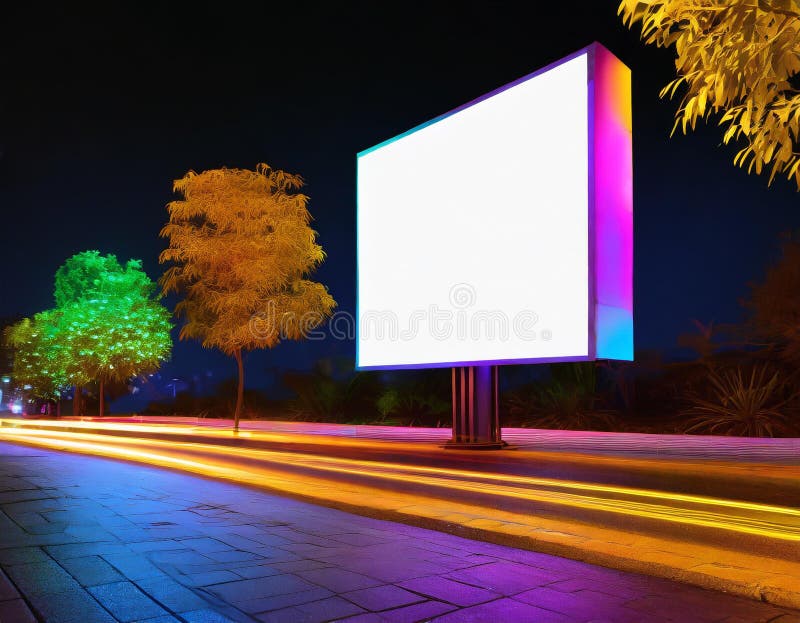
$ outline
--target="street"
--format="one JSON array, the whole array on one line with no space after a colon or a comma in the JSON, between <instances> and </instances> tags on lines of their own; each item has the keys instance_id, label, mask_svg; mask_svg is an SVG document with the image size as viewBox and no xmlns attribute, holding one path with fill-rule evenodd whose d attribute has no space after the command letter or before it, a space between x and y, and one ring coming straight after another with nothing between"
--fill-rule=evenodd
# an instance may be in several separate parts
<instances>
[{"instance_id":1,"label":"street","mask_svg":"<svg viewBox=\"0 0 800 623\"><path fill-rule=\"evenodd\" d=\"M129 621L339 621L366 622L435 620L440 621L779 621L783 623L800 620L792 610L661 579L621 572L543 554L474 541L438 532L354 515L264 493L250 488L142 465L3 443L0 447L0 565L7 577L0 580L0 621L32 621L28 606L39 619L56 623Z\"/></svg>"},{"instance_id":2,"label":"street","mask_svg":"<svg viewBox=\"0 0 800 623\"><path fill-rule=\"evenodd\" d=\"M513 450L481 452L443 450L437 439L445 430L270 422L254 422L235 434L224 421L122 420L2 420L0 438L55 449L146 463L256 487L273 493L345 511L637 573L642 573L736 594L790 608L800 608L800 500L794 440L756 440L511 430L506 435L516 441Z\"/></svg>"}]
</instances>

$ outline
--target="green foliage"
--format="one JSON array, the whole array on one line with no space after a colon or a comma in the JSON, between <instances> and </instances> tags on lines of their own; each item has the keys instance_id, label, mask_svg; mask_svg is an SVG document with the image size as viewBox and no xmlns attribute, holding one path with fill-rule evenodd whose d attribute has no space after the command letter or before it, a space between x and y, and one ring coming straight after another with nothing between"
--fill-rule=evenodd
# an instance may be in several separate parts
<instances>
[{"instance_id":1,"label":"green foliage","mask_svg":"<svg viewBox=\"0 0 800 623\"><path fill-rule=\"evenodd\" d=\"M107 296L102 298L70 304L64 309L59 328L64 331L70 350L72 365L85 376L93 379L116 380L122 381L136 375L154 372L169 356L171 349L171 339L169 334L171 327L169 312L156 301L124 296Z\"/></svg>"},{"instance_id":2,"label":"green foliage","mask_svg":"<svg viewBox=\"0 0 800 623\"><path fill-rule=\"evenodd\" d=\"M611 430L617 426L616 419L612 411L602 408L598 390L597 366L594 362L554 364L550 366L550 378L546 381L532 383L509 394L504 403L508 416L518 425L540 428L574 430Z\"/></svg>"},{"instance_id":3,"label":"green foliage","mask_svg":"<svg viewBox=\"0 0 800 623\"><path fill-rule=\"evenodd\" d=\"M46 311L35 315L32 319L26 318L8 327L4 333L6 343L14 349L13 374L17 383L31 385L31 394L43 398L55 398L72 383L68 369L68 358L67 345L60 338L59 327L60 315L57 311Z\"/></svg>"},{"instance_id":4,"label":"green foliage","mask_svg":"<svg viewBox=\"0 0 800 623\"><path fill-rule=\"evenodd\" d=\"M83 299L92 299L100 296L113 285L114 279L122 275L125 271L115 256L110 254L103 256L97 251L92 250L79 253L69 258L56 272L55 277L54 296L57 308L62 308L70 304L79 302ZM140 269L138 262L133 260L134 264Z\"/></svg>"},{"instance_id":5,"label":"green foliage","mask_svg":"<svg viewBox=\"0 0 800 623\"><path fill-rule=\"evenodd\" d=\"M171 352L170 314L160 303L155 285L141 268L141 261L129 260L123 268L113 255L100 256L96 251L88 251L72 257L56 273L56 298L60 301L58 330L66 344L69 360L68 369L74 368L73 376L81 375L94 379L122 381L136 375L154 372Z\"/></svg>"},{"instance_id":6,"label":"green foliage","mask_svg":"<svg viewBox=\"0 0 800 623\"><path fill-rule=\"evenodd\" d=\"M322 360L309 372L287 372L283 378L284 384L294 392L296 397L291 406L294 419L312 421L334 421L343 422L372 421L374 414L373 404L379 388L378 378L375 373L352 371L352 365L341 365L329 360Z\"/></svg>"},{"instance_id":7,"label":"green foliage","mask_svg":"<svg viewBox=\"0 0 800 623\"><path fill-rule=\"evenodd\" d=\"M784 173L800 187L800 157L796 145L800 136L800 95L791 81L800 70L800 12L795 0L738 0L732 3L713 0L621 0L618 9L624 24L631 27L641 22L641 35L645 43L663 47L675 46L677 78L664 87L660 96L673 96L679 87L685 87L685 92L676 116L675 128L694 128L697 120L709 117L712 113L722 113L719 123L728 125L722 140L726 144L733 140L744 140L745 146L735 155L734 164L761 173L771 166L769 181L778 173Z\"/></svg>"},{"instance_id":8,"label":"green foliage","mask_svg":"<svg viewBox=\"0 0 800 623\"><path fill-rule=\"evenodd\" d=\"M7 333L7 338L15 349L14 375L20 382L29 383L42 395L51 396L68 385L83 385L91 380L110 381L123 381L135 375L154 372L171 352L170 313L160 304L156 286L143 271L139 260L131 260L122 266L113 255L101 256L97 251L87 251L71 257L56 273L55 294L58 307L17 323Z\"/></svg>"},{"instance_id":9,"label":"green foliage","mask_svg":"<svg viewBox=\"0 0 800 623\"><path fill-rule=\"evenodd\" d=\"M450 423L451 409L451 391L450 382L451 376L449 370L436 369L416 372L405 372L378 396L374 406L381 415L383 423L392 423L413 426L441 426L443 422Z\"/></svg>"},{"instance_id":10,"label":"green foliage","mask_svg":"<svg viewBox=\"0 0 800 623\"><path fill-rule=\"evenodd\" d=\"M171 395L152 400L142 409L141 414L145 415L168 416L192 416L200 418L218 418L225 419L229 418L233 407L237 399L238 382L236 378L231 378L218 383L213 393L199 395L192 391L180 391L174 397ZM246 406L245 415L251 419L285 419L285 405L277 401L271 401L263 391L247 389L245 393Z\"/></svg>"},{"instance_id":11,"label":"green foliage","mask_svg":"<svg viewBox=\"0 0 800 623\"><path fill-rule=\"evenodd\" d=\"M720 370L709 367L707 377L710 387L706 392L694 390L687 395L688 407L681 413L687 418L683 432L757 437L790 436L800 432L798 424L798 400L800 393L777 371L765 364L754 364L748 372L740 366L730 369Z\"/></svg>"}]
</instances>

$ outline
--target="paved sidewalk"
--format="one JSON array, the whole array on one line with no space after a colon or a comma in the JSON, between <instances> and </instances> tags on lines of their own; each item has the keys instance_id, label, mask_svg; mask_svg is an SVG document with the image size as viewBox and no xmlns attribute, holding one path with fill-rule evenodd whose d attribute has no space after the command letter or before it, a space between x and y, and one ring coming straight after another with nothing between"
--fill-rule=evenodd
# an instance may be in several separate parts
<instances>
[{"instance_id":1,"label":"paved sidewalk","mask_svg":"<svg viewBox=\"0 0 800 623\"><path fill-rule=\"evenodd\" d=\"M39 620L60 623L122 622L307 621L345 620L354 623L434 621L563 622L595 621L800 622L797 612L733 596L536 553L466 539L423 529L352 515L221 482L139 465L0 443L0 623L13 623Z\"/></svg>"}]
</instances>

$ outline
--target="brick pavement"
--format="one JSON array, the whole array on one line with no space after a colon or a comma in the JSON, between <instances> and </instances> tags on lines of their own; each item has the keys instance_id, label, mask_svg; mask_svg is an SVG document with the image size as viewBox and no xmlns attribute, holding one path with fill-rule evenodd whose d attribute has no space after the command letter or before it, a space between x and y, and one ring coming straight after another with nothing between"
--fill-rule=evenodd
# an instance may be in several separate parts
<instances>
[{"instance_id":1,"label":"brick pavement","mask_svg":"<svg viewBox=\"0 0 800 623\"><path fill-rule=\"evenodd\" d=\"M54 623L135 622L161 623L340 621L367 623L429 621L598 622L800 622L799 613L738 597L523 550L469 540L447 534L348 514L221 482L139 465L0 443L0 623L50 621Z\"/></svg>"}]
</instances>

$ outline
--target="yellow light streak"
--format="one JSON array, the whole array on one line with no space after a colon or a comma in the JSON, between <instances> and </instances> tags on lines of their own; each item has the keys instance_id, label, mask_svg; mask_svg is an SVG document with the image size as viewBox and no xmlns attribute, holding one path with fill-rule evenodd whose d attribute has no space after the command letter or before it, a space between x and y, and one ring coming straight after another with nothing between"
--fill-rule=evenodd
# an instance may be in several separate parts
<instances>
[{"instance_id":1,"label":"yellow light streak","mask_svg":"<svg viewBox=\"0 0 800 623\"><path fill-rule=\"evenodd\" d=\"M800 509L781 506L625 487L458 469L407 465L396 463L309 455L287 452L125 437L109 439L109 435L14 428L2 428L0 436L55 448L61 446L79 451L123 458L183 469L204 475L253 484L262 484L265 477L276 480L275 472L287 466L300 467L330 474L375 478L387 481L414 483L439 488L620 514L714 528L800 542L800 530L794 522L800 515ZM639 501L635 498L648 500L656 498L663 502L674 502L765 515L778 515L772 521L740 515L726 515L717 512ZM308 477L294 473L288 478L284 472L275 488L291 492L297 489L286 485L288 481L307 481ZM260 462L262 467L230 465L236 457ZM175 457L175 453L205 454L203 461ZM634 500L590 496L586 492L630 497ZM577 491L582 493L528 489L522 486ZM148 450L124 449L123 445L146 446ZM359 485L347 483L349 487L358 489ZM271 469L266 469L262 463L268 463Z\"/></svg>"},{"instance_id":2,"label":"yellow light streak","mask_svg":"<svg viewBox=\"0 0 800 623\"><path fill-rule=\"evenodd\" d=\"M532 486L540 486L634 496L750 510L758 512L777 513L800 517L800 509L796 508L735 500L628 487L501 473L480 472L472 470L422 466L380 461L374 461L256 449L250 449L225 446L224 454L235 454L249 458L262 459L279 462L306 463L328 463L332 464L345 463L349 465L398 472L413 473L497 481ZM143 443L156 446L172 447L177 443L151 439L138 439L125 437L123 441L131 443ZM220 447L207 444L178 442L177 445L209 451L218 451ZM91 435L93 440L100 442L108 438L100 435ZM36 431L45 434L49 431Z\"/></svg>"},{"instance_id":3,"label":"yellow light streak","mask_svg":"<svg viewBox=\"0 0 800 623\"><path fill-rule=\"evenodd\" d=\"M240 430L235 432L229 427L216 428L203 424L179 424L99 422L95 420L26 420L0 418L0 428L23 428L31 430L63 429L61 430L78 429L118 432L152 433L170 435L187 435L227 439L239 439L243 438L264 441L286 443L312 443L316 445L355 446L362 447L385 448L391 447L394 442L385 440L344 437L332 437L310 433L283 433L279 432ZM430 443L404 441L403 446L407 448L430 449Z\"/></svg>"}]
</instances>

